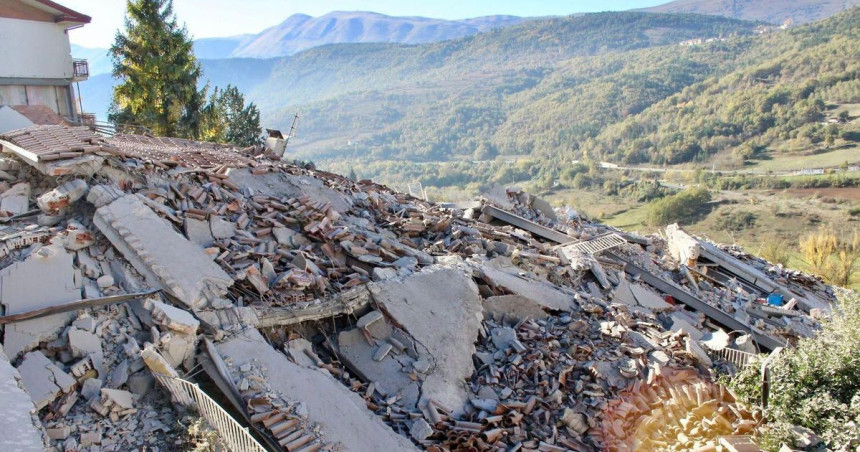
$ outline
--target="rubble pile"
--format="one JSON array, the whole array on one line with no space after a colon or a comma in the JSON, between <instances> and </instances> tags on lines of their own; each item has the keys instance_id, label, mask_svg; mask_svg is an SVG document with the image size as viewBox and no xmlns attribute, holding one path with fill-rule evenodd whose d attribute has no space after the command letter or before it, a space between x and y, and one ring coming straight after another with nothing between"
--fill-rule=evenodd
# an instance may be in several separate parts
<instances>
[{"instance_id":1,"label":"rubble pile","mask_svg":"<svg viewBox=\"0 0 860 452\"><path fill-rule=\"evenodd\" d=\"M74 126L37 126L0 135L0 302L3 306L3 347L31 398L49 448L68 450L170 447L177 438L188 396L163 394L155 379L192 379L203 370L238 414L274 450L585 450L690 449L715 447L721 436L753 434L762 417L737 403L731 393L714 381L714 370L743 364L726 362L724 351L759 354L813 333L832 302L832 290L811 277L773 266L736 249L722 249L670 225L665 238L629 235L567 212L560 215L548 203L519 189L493 189L476 202L453 206L422 201L368 181L355 182L314 168L272 160L258 148L242 150L184 140L132 135L101 136Z\"/></svg>"}]
</instances>

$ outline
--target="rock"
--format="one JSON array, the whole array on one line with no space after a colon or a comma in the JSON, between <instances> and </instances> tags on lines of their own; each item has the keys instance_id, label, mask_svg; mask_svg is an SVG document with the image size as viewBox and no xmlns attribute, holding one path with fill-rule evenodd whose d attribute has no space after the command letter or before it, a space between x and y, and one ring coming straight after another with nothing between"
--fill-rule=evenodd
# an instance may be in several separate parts
<instances>
[{"instance_id":1,"label":"rock","mask_svg":"<svg viewBox=\"0 0 860 452\"><path fill-rule=\"evenodd\" d=\"M109 275L103 275L97 279L97 284L100 289L106 289L114 285L115 283L113 276Z\"/></svg>"},{"instance_id":2,"label":"rock","mask_svg":"<svg viewBox=\"0 0 860 452\"><path fill-rule=\"evenodd\" d=\"M101 392L102 384L102 380L94 378L88 378L82 385L81 392L81 396L88 402L100 396Z\"/></svg>"},{"instance_id":3,"label":"rock","mask_svg":"<svg viewBox=\"0 0 860 452\"><path fill-rule=\"evenodd\" d=\"M153 388L155 380L153 376L149 373L141 372L128 377L127 385L130 392L139 398L144 396Z\"/></svg>"},{"instance_id":4,"label":"rock","mask_svg":"<svg viewBox=\"0 0 860 452\"><path fill-rule=\"evenodd\" d=\"M411 437L417 441L421 441L426 439L433 434L433 430L431 426L423 419L420 418L415 420L410 428L409 433Z\"/></svg>"}]
</instances>

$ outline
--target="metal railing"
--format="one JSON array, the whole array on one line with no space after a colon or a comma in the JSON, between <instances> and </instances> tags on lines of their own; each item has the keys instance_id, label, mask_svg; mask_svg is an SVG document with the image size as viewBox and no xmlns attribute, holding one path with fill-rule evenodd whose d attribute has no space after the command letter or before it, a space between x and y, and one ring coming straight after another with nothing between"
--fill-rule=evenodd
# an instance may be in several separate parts
<instances>
[{"instance_id":1,"label":"metal railing","mask_svg":"<svg viewBox=\"0 0 860 452\"><path fill-rule=\"evenodd\" d=\"M73 59L73 76L75 80L86 80L89 76L89 72L88 61L84 59Z\"/></svg>"},{"instance_id":2,"label":"metal railing","mask_svg":"<svg viewBox=\"0 0 860 452\"><path fill-rule=\"evenodd\" d=\"M628 242L618 234L613 233L603 236L594 239L565 246L568 249L574 249L586 254L596 254L609 249L620 246Z\"/></svg>"},{"instance_id":3,"label":"metal railing","mask_svg":"<svg viewBox=\"0 0 860 452\"><path fill-rule=\"evenodd\" d=\"M243 427L216 402L200 389L198 385L179 378L154 374L159 383L171 393L175 401L185 406L194 407L205 420L218 432L221 439L231 451L242 452L264 452L268 451L250 434L248 429Z\"/></svg>"},{"instance_id":4,"label":"metal railing","mask_svg":"<svg viewBox=\"0 0 860 452\"><path fill-rule=\"evenodd\" d=\"M736 368L740 369L750 364L751 359L757 355L739 350L726 347L721 350L712 353L728 362L733 364Z\"/></svg>"}]
</instances>

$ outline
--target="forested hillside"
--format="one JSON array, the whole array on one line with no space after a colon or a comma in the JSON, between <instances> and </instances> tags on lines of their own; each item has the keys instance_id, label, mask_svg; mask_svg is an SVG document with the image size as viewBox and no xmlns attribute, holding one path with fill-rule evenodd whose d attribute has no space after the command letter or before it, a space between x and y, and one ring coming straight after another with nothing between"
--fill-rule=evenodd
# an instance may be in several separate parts
<instances>
[{"instance_id":1,"label":"forested hillside","mask_svg":"<svg viewBox=\"0 0 860 452\"><path fill-rule=\"evenodd\" d=\"M275 76L258 86L253 94L264 107L265 119L284 128L297 110L303 112L299 138L290 144L299 157L321 161L336 159L340 169L352 164L371 176L397 177L407 172L400 163L394 176L387 160L426 162L451 160L488 161L499 155L533 156L540 167L528 171L547 181L558 179L558 163L586 158L624 163L669 164L718 161L735 165L767 149L793 149L818 146L857 136L838 120L827 123L827 112L836 105L857 101L860 9L854 9L826 21L786 31L752 34L755 24L715 17L622 13L605 13L527 24L451 42L422 46L329 46L300 54L272 70ZM498 166L468 165L447 182L487 181ZM272 114L277 97L261 98L276 85L296 101ZM721 37L694 45L678 45L682 40ZM441 185L447 181L436 177L424 180ZM438 171L409 168L410 174Z\"/></svg>"},{"instance_id":2,"label":"forested hillside","mask_svg":"<svg viewBox=\"0 0 860 452\"><path fill-rule=\"evenodd\" d=\"M860 4L860 0L702 0L677 0L643 10L664 13L688 13L711 14L746 20L760 20L775 24L782 24L787 21L794 24L803 24L824 19L844 11Z\"/></svg>"}]
</instances>

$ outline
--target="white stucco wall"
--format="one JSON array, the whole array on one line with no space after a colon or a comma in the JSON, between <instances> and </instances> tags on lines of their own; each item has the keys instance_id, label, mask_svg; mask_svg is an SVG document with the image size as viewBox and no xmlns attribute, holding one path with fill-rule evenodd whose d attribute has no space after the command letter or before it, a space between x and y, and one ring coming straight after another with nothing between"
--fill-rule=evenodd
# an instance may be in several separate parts
<instances>
[{"instance_id":1,"label":"white stucco wall","mask_svg":"<svg viewBox=\"0 0 860 452\"><path fill-rule=\"evenodd\" d=\"M63 26L51 23L4 18L0 18L0 78L12 77L17 78L62 79L71 79L73 75L73 68L69 40Z\"/></svg>"}]
</instances>

